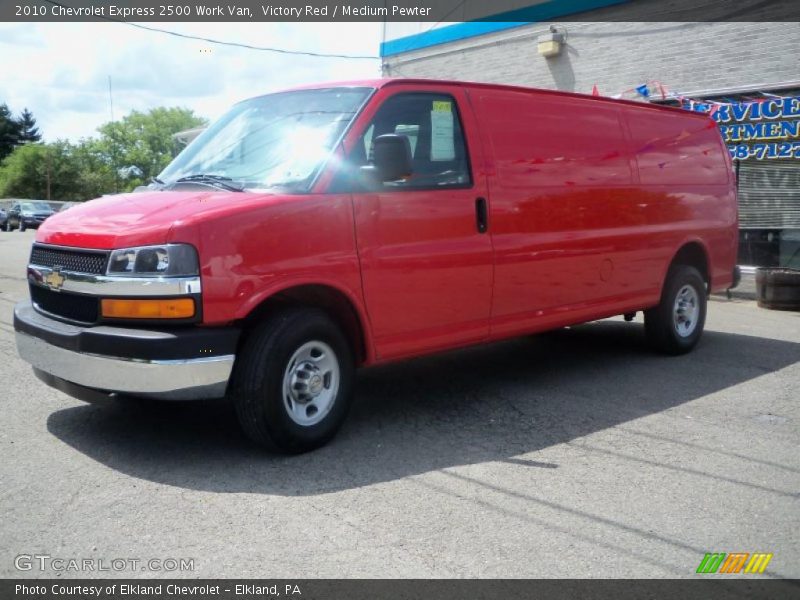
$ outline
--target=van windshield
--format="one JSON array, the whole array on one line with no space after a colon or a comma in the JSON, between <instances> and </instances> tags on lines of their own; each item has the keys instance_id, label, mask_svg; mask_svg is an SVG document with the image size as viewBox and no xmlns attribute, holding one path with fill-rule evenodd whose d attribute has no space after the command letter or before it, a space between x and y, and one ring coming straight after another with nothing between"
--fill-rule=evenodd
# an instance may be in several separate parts
<instances>
[{"instance_id":1,"label":"van windshield","mask_svg":"<svg viewBox=\"0 0 800 600\"><path fill-rule=\"evenodd\" d=\"M306 191L330 152L359 110L372 90L364 87L348 87L292 91L272 94L241 102L205 131L174 159L158 178L167 188L181 180L213 185L217 182L226 189L287 187L295 191ZM223 182L233 183L235 187L227 187Z\"/></svg>"}]
</instances>

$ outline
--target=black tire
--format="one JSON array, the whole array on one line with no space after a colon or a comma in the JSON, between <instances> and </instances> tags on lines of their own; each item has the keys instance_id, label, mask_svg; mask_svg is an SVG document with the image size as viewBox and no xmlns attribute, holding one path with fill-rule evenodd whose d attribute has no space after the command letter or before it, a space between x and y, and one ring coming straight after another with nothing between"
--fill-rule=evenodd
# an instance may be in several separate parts
<instances>
[{"instance_id":1,"label":"black tire","mask_svg":"<svg viewBox=\"0 0 800 600\"><path fill-rule=\"evenodd\" d=\"M237 358L230 393L241 427L250 439L269 450L294 454L310 451L324 445L334 437L347 415L351 403L354 375L354 363L352 351L346 338L337 325L322 310L295 308L281 311L258 325L245 342ZM284 376L295 353L309 342L321 342L333 350L339 369L338 385L329 409L319 422L308 425L298 424L290 414L291 400L284 396Z\"/></svg>"},{"instance_id":2,"label":"black tire","mask_svg":"<svg viewBox=\"0 0 800 600\"><path fill-rule=\"evenodd\" d=\"M685 354L694 348L702 335L706 316L707 302L707 290L705 281L699 271L693 267L679 264L671 267L668 273L659 305L644 312L645 318L645 331L649 343L655 350L666 354L675 355ZM676 323L676 305L680 293L682 298L687 298L687 287L689 299L694 295L694 303L688 303L689 310L694 313L689 325L685 322L680 324Z\"/></svg>"}]
</instances>

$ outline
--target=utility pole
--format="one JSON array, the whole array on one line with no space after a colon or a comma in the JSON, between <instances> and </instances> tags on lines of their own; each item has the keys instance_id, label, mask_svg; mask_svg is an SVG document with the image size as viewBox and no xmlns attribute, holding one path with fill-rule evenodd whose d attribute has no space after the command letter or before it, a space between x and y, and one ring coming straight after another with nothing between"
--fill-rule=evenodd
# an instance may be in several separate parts
<instances>
[{"instance_id":1,"label":"utility pole","mask_svg":"<svg viewBox=\"0 0 800 600\"><path fill-rule=\"evenodd\" d=\"M117 169L117 150L115 136L111 135L111 139L112 147L111 152L112 168L114 172L114 179L115 185L114 189L115 193L119 193L119 175ZM109 103L110 108L111 124L110 131L113 135L114 115L113 105L112 82L111 77L109 74L108 79Z\"/></svg>"},{"instance_id":2,"label":"utility pole","mask_svg":"<svg viewBox=\"0 0 800 600\"><path fill-rule=\"evenodd\" d=\"M46 198L48 202L51 200L51 150L49 147L45 147L46 157Z\"/></svg>"},{"instance_id":3,"label":"utility pole","mask_svg":"<svg viewBox=\"0 0 800 600\"><path fill-rule=\"evenodd\" d=\"M112 82L110 74L108 77L109 103L111 120L113 123L114 119L113 101L112 88Z\"/></svg>"}]
</instances>

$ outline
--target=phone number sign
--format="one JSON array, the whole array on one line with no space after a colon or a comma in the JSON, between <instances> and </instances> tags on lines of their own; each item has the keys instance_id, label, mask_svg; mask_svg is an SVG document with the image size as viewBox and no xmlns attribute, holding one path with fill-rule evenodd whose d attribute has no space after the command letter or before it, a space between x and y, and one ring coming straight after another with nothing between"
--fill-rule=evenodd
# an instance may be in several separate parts
<instances>
[{"instance_id":1,"label":"phone number sign","mask_svg":"<svg viewBox=\"0 0 800 600\"><path fill-rule=\"evenodd\" d=\"M733 158L742 160L747 159L763 160L768 159L800 159L800 96L762 98L756 101L725 103L696 103L693 108L698 111L710 113L716 122Z\"/></svg>"}]
</instances>

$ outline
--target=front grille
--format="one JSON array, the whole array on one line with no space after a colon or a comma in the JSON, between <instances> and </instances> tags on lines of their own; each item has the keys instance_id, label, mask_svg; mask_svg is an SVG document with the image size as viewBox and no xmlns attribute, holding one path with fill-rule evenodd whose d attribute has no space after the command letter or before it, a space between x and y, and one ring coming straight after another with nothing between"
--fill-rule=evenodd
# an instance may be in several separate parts
<instances>
[{"instance_id":1,"label":"front grille","mask_svg":"<svg viewBox=\"0 0 800 600\"><path fill-rule=\"evenodd\" d=\"M64 292L57 292L34 285L30 285L31 298L36 307L48 313L68 319L84 323L94 323L98 320L99 308L99 298Z\"/></svg>"},{"instance_id":2,"label":"front grille","mask_svg":"<svg viewBox=\"0 0 800 600\"><path fill-rule=\"evenodd\" d=\"M60 248L52 248L34 245L31 256L30 264L53 268L58 267L63 270L90 274L101 275L105 274L108 257L108 252L64 249Z\"/></svg>"}]
</instances>

